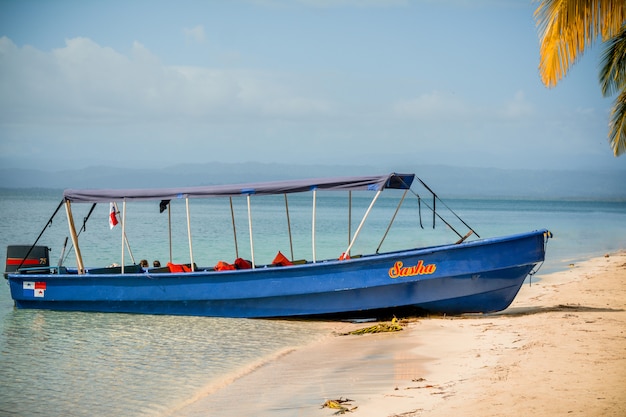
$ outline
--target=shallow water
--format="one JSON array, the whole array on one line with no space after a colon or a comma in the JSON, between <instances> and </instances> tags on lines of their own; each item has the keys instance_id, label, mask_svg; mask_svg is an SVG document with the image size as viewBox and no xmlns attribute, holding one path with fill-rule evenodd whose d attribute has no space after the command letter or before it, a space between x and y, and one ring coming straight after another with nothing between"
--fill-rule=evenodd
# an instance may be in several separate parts
<instances>
[{"instance_id":1,"label":"shallow water","mask_svg":"<svg viewBox=\"0 0 626 417\"><path fill-rule=\"evenodd\" d=\"M257 320L43 311L14 309L6 281L1 281L0 291L0 415L37 416L82 416L105 415L144 416L175 415L174 410L208 395L234 378L294 347L328 336L330 325L324 322L284 320ZM565 268L579 260L626 248L626 202L597 202L483 200L448 200L445 202L483 237L547 228L555 234L549 242L546 261L538 275ZM234 241L228 200L191 201L194 259L199 265L213 265L219 260L233 261L237 255L250 258L250 244L245 201L236 201L237 250ZM27 191L0 193L0 245L33 243L60 201L60 192ZM127 209L127 235L136 262L143 258L168 261L167 213L158 214L158 204L129 203ZM291 258L286 219L273 214L285 211L284 198L271 199L268 208L253 202L253 240L257 263L269 262L279 249ZM398 215L390 233L399 232L399 240L385 240L381 250L454 241L458 238L437 218L436 229L432 230L432 216L414 201L405 203L408 213ZM332 196L319 201L315 222L318 235L315 251L318 258L339 256L347 246L347 200ZM83 255L87 265L106 265L121 260L121 229L108 230L108 206L98 205L81 236ZM383 214L369 220L353 253L375 251L398 199L382 199L379 203ZM172 205L174 260L188 262L189 254L184 204ZM313 221L310 197L289 198L292 233L304 232L309 236ZM39 242L52 248L51 261L57 263L67 231L65 213L61 209ZM293 241L294 257L311 259L313 250L310 239L298 238ZM357 214L365 211L370 200L356 198L351 233L358 227ZM79 228L89 209L89 205L76 205L74 214ZM67 249L64 265L75 263L73 251ZM463 226L456 221L451 225L464 235ZM125 252L126 263L132 263L129 252ZM423 229L415 224L421 215ZM148 240L148 245L138 246L142 239Z\"/></svg>"}]
</instances>

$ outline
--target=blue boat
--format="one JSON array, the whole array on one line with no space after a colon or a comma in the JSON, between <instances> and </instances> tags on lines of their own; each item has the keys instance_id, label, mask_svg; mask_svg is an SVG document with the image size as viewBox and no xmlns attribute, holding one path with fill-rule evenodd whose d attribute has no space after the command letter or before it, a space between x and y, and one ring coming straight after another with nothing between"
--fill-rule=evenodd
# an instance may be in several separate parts
<instances>
[{"instance_id":1,"label":"blue boat","mask_svg":"<svg viewBox=\"0 0 626 417\"><path fill-rule=\"evenodd\" d=\"M451 227L436 210L438 196L415 175L393 173L388 175L311 179L228 185L158 189L65 190L62 201L48 222L64 206L76 260L76 266L50 265L47 247L37 245L38 238L32 246L8 246L6 273L15 307L56 310L255 318L351 314L407 307L422 309L429 312L450 314L495 312L508 308L524 281L544 261L547 240L552 235L545 229L502 237L482 238L464 222L469 231L463 235L452 228L459 238L448 244L379 253L379 248L369 254L353 255L351 250L382 192L386 190L399 190L398 205L384 234L385 239L407 193L420 199L420 204L432 211L433 217ZM83 203L108 204L113 208L111 220L120 223L124 234L126 203L150 199L159 203L162 211L168 210L173 200L183 200L187 208L187 225L189 229L189 203L195 198L231 198L243 198L247 199L250 240L250 256L248 260L239 258L233 263L208 267L196 266L192 243L189 237L189 263L156 267L126 264L122 246L120 266L86 268L82 258L71 205ZM250 201L268 195L284 195L287 208L287 195L292 193L311 193L313 220L311 259L296 261L281 254L270 264L256 265ZM371 193L373 199L346 247L338 249L339 257L334 259L316 259L315 217L317 192L344 191L351 198L353 192ZM429 193L427 200L411 188L414 182ZM123 204L119 220L117 203Z\"/></svg>"}]
</instances>

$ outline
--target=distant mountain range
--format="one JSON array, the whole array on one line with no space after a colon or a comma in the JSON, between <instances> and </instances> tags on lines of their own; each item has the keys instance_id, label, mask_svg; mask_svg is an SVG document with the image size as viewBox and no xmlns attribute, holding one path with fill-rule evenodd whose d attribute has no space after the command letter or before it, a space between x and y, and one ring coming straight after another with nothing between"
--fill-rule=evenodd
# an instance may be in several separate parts
<instances>
[{"instance_id":1,"label":"distant mountain range","mask_svg":"<svg viewBox=\"0 0 626 417\"><path fill-rule=\"evenodd\" d=\"M49 171L34 169L0 169L0 188L50 188L54 189L77 188L151 188L252 182L315 177L381 174L391 172L389 168L370 166L346 166L246 163L208 163L177 165L146 169L118 168L102 166L71 170ZM469 198L488 197L500 198L583 199L597 199L626 200L626 170L598 171L513 170L486 168L438 166L396 167L392 170L399 172L414 172L442 197L465 197Z\"/></svg>"}]
</instances>

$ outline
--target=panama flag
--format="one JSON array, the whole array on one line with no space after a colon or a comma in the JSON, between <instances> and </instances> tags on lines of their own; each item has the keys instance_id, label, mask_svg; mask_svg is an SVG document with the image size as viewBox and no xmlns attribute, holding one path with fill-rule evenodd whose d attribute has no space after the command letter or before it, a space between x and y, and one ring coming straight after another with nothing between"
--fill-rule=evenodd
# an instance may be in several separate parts
<instances>
[{"instance_id":1,"label":"panama flag","mask_svg":"<svg viewBox=\"0 0 626 417\"><path fill-rule=\"evenodd\" d=\"M24 295L27 296L40 297L44 297L46 288L47 287L46 282L33 282L23 281L23 287Z\"/></svg>"},{"instance_id":2,"label":"panama flag","mask_svg":"<svg viewBox=\"0 0 626 417\"><path fill-rule=\"evenodd\" d=\"M116 214L115 206L113 202L111 202L110 205L109 224L111 229L117 225L118 223L117 217Z\"/></svg>"}]
</instances>

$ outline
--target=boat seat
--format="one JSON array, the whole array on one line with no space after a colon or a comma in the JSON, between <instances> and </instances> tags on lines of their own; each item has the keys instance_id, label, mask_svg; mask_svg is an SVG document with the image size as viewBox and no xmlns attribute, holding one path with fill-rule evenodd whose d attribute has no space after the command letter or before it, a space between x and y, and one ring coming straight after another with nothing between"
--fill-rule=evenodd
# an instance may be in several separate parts
<instances>
[{"instance_id":1,"label":"boat seat","mask_svg":"<svg viewBox=\"0 0 626 417\"><path fill-rule=\"evenodd\" d=\"M147 271L147 273L169 273L170 271L169 267L166 266L164 267L149 268Z\"/></svg>"},{"instance_id":2,"label":"boat seat","mask_svg":"<svg viewBox=\"0 0 626 417\"><path fill-rule=\"evenodd\" d=\"M95 268L91 268L86 271L90 274L121 274L121 266L113 266L115 267ZM124 273L144 273L143 268L137 264L129 265L124 267Z\"/></svg>"}]
</instances>

